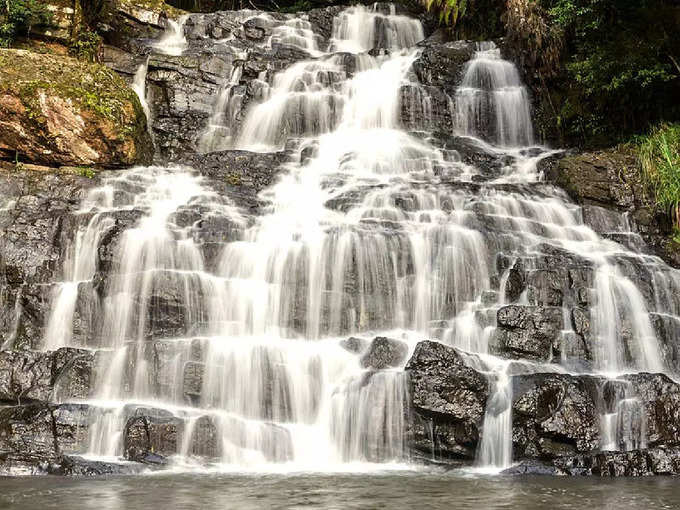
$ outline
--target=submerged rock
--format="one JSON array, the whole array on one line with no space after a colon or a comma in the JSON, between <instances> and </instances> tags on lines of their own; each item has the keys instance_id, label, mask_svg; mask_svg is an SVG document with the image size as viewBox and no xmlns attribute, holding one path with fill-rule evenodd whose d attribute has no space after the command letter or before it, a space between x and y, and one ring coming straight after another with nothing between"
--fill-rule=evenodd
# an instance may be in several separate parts
<instances>
[{"instance_id":1,"label":"submerged rock","mask_svg":"<svg viewBox=\"0 0 680 510\"><path fill-rule=\"evenodd\" d=\"M125 475L140 474L149 469L147 465L130 462L108 462L86 459L80 456L74 455L64 455L57 463L51 464L47 467L47 472L53 475L86 477L110 475Z\"/></svg>"},{"instance_id":2,"label":"submerged rock","mask_svg":"<svg viewBox=\"0 0 680 510\"><path fill-rule=\"evenodd\" d=\"M554 464L563 473L577 476L590 475L604 477L635 477L655 475L680 475L680 448L659 447L645 450L637 450L625 452L601 452L589 455L567 456L555 459Z\"/></svg>"}]
</instances>

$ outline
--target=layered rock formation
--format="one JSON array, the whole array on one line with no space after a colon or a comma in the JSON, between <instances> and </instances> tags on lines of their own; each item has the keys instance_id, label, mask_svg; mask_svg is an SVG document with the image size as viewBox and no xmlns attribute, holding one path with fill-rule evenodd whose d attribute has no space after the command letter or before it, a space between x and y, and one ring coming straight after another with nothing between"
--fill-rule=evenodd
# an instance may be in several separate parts
<instances>
[{"instance_id":1,"label":"layered rock formation","mask_svg":"<svg viewBox=\"0 0 680 510\"><path fill-rule=\"evenodd\" d=\"M124 166L148 158L149 137L140 113L145 102L158 163L177 164L91 174L73 167L49 172L36 166L7 164L0 172L0 336L0 469L3 473L114 474L164 468L175 461L246 466L291 462L312 470L319 462L408 462L505 468L514 461L513 472L613 476L679 473L680 389L674 379L680 354L679 275L647 251L649 237L631 230L621 212L638 206L636 187L612 187L615 163L603 169L584 157L559 159L544 148L510 142L530 139L525 98L512 64L502 60L494 45L447 41L427 32L401 9L380 4L373 10L326 7L295 15L246 11L190 15L173 25L150 19L156 40L132 39L107 62L136 84L141 103L127 93L112 111L127 123L113 128L101 98L60 96L59 116L85 126L73 135L50 131L51 109L32 131L10 115L5 157L20 146L26 159L52 165ZM539 180L539 168L573 197ZM18 94L7 92L9 106L27 108ZM37 83L34 97L49 97L50 86ZM122 459L125 463L91 460L85 453Z\"/></svg>"}]
</instances>

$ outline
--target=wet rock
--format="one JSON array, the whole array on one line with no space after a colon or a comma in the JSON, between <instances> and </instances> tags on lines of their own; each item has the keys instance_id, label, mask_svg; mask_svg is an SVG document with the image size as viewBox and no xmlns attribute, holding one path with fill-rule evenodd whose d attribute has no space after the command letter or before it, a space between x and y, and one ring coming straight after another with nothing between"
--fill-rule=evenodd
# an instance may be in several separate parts
<instances>
[{"instance_id":1,"label":"wet rock","mask_svg":"<svg viewBox=\"0 0 680 510\"><path fill-rule=\"evenodd\" d=\"M184 157L182 162L196 168L206 177L210 180L211 187L219 194L227 196L246 211L257 212L262 203L261 199L257 196L260 191L273 183L279 174L281 164L286 161L287 156L284 152L266 153L258 153L234 150L204 154L191 154Z\"/></svg>"},{"instance_id":2,"label":"wet rock","mask_svg":"<svg viewBox=\"0 0 680 510\"><path fill-rule=\"evenodd\" d=\"M388 368L394 368L400 366L403 362L408 352L408 345L401 341L383 337L375 337L361 358L361 365L365 368L371 368L376 370L380 370Z\"/></svg>"},{"instance_id":3,"label":"wet rock","mask_svg":"<svg viewBox=\"0 0 680 510\"><path fill-rule=\"evenodd\" d=\"M518 305L510 305L499 309L497 315L497 328L492 349L497 354L513 358L524 358L547 361L553 358L553 347L559 348L563 326L562 311L559 307L537 307Z\"/></svg>"},{"instance_id":4,"label":"wet rock","mask_svg":"<svg viewBox=\"0 0 680 510\"><path fill-rule=\"evenodd\" d=\"M413 69L420 82L425 85L433 86L446 92L449 96L453 97L462 77L465 66L475 53L475 43L466 41L458 41L443 43L434 38L422 41L423 51L413 65Z\"/></svg>"},{"instance_id":5,"label":"wet rock","mask_svg":"<svg viewBox=\"0 0 680 510\"><path fill-rule=\"evenodd\" d=\"M554 460L555 466L565 474L577 476L588 475L607 477L634 477L656 475L675 475L680 474L680 448L673 448L660 447L643 450L636 450L625 452L600 452L600 453L561 457Z\"/></svg>"},{"instance_id":6,"label":"wet rock","mask_svg":"<svg viewBox=\"0 0 680 510\"><path fill-rule=\"evenodd\" d=\"M196 405L200 404L203 382L205 368L203 363L191 362L187 362L184 367L183 374L183 394L185 399L189 401L192 405Z\"/></svg>"},{"instance_id":7,"label":"wet rock","mask_svg":"<svg viewBox=\"0 0 680 510\"><path fill-rule=\"evenodd\" d=\"M529 303L540 306L562 306L563 302L563 287L565 286L566 280L561 272L556 270L547 270L541 269L528 272L527 281L529 290L528 295Z\"/></svg>"},{"instance_id":8,"label":"wet rock","mask_svg":"<svg viewBox=\"0 0 680 510\"><path fill-rule=\"evenodd\" d=\"M355 337L350 337L350 338L340 341L340 345L346 350L355 354L359 354L364 351L369 344L367 340Z\"/></svg>"},{"instance_id":9,"label":"wet rock","mask_svg":"<svg viewBox=\"0 0 680 510\"><path fill-rule=\"evenodd\" d=\"M647 442L650 447L659 446L680 446L680 386L665 375L661 374L642 374L633 374L625 376L625 380L631 382L634 394L640 401L645 409Z\"/></svg>"},{"instance_id":10,"label":"wet rock","mask_svg":"<svg viewBox=\"0 0 680 510\"><path fill-rule=\"evenodd\" d=\"M182 430L181 420L165 412L153 414L144 414L144 409L139 409L135 415L130 417L125 425L123 436L124 440L124 457L128 460L151 464L165 464L168 457L179 452L180 435Z\"/></svg>"},{"instance_id":11,"label":"wet rock","mask_svg":"<svg viewBox=\"0 0 680 510\"><path fill-rule=\"evenodd\" d=\"M411 382L411 391L414 415L411 427L411 444L412 448L425 454L447 459L474 458L489 391L488 381L482 374L465 365L463 356L454 348L432 341L419 342L406 366Z\"/></svg>"},{"instance_id":12,"label":"wet rock","mask_svg":"<svg viewBox=\"0 0 680 510\"><path fill-rule=\"evenodd\" d=\"M87 398L90 393L93 376L94 356L90 351L68 348L63 348L56 351L47 352L25 351L0 351L0 401L18 403L36 401L48 402L54 400L64 400L82 398Z\"/></svg>"},{"instance_id":13,"label":"wet rock","mask_svg":"<svg viewBox=\"0 0 680 510\"><path fill-rule=\"evenodd\" d=\"M52 405L36 404L13 406L0 408L0 472L10 474L25 473L34 474L40 472L47 463L59 461L61 455L74 452L86 445L88 425L88 406L71 404Z\"/></svg>"},{"instance_id":14,"label":"wet rock","mask_svg":"<svg viewBox=\"0 0 680 510\"><path fill-rule=\"evenodd\" d=\"M566 474L566 473L557 467L541 461L533 460L525 460L514 464L511 468L506 469L501 472L502 475L514 476L537 475L545 476L546 475L553 476Z\"/></svg>"},{"instance_id":15,"label":"wet rock","mask_svg":"<svg viewBox=\"0 0 680 510\"><path fill-rule=\"evenodd\" d=\"M680 267L680 251L672 238L672 226L666 213L655 208L640 172L636 154L629 148L619 148L608 150L575 154L563 154L543 160L539 164L539 168L546 175L547 179L566 190L571 197L581 205L587 206L584 212L584 221L598 232L627 230L621 222L611 221L612 216L598 209L613 210L618 213L629 211L633 229L638 232L656 254L675 267Z\"/></svg>"},{"instance_id":16,"label":"wet rock","mask_svg":"<svg viewBox=\"0 0 680 510\"><path fill-rule=\"evenodd\" d=\"M187 423L186 427L192 427L191 437L189 438L190 444L188 451L193 455L208 458L219 458L221 455L221 438L218 434L218 428L215 422L215 419L209 416L201 416L193 423Z\"/></svg>"},{"instance_id":17,"label":"wet rock","mask_svg":"<svg viewBox=\"0 0 680 510\"><path fill-rule=\"evenodd\" d=\"M50 474L64 476L71 476L86 477L110 475L129 475L142 473L148 469L148 466L140 464L127 462L123 463L108 462L91 460L75 455L66 455L61 458L58 463L49 465L47 471Z\"/></svg>"},{"instance_id":18,"label":"wet rock","mask_svg":"<svg viewBox=\"0 0 680 510\"><path fill-rule=\"evenodd\" d=\"M512 264L508 271L505 287L505 301L511 303L517 301L526 288L526 274L523 263L520 258Z\"/></svg>"},{"instance_id":19,"label":"wet rock","mask_svg":"<svg viewBox=\"0 0 680 510\"><path fill-rule=\"evenodd\" d=\"M577 377L560 374L531 374L513 376L513 445L515 457L547 459L559 456L592 451L599 447L600 433L597 401L598 381L594 378L585 376Z\"/></svg>"}]
</instances>

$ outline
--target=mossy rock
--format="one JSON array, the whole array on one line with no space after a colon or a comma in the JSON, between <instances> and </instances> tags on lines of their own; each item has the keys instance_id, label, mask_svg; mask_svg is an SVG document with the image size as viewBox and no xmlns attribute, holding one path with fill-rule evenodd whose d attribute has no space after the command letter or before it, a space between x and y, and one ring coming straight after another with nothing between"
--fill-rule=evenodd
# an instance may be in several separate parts
<instances>
[{"instance_id":1,"label":"mossy rock","mask_svg":"<svg viewBox=\"0 0 680 510\"><path fill-rule=\"evenodd\" d=\"M167 18L175 19L185 13L185 12L166 3L165 0L118 0L120 8L134 8L146 10L156 13L163 13Z\"/></svg>"},{"instance_id":2,"label":"mossy rock","mask_svg":"<svg viewBox=\"0 0 680 510\"><path fill-rule=\"evenodd\" d=\"M137 96L121 77L104 66L82 62L66 56L38 54L23 50L0 50L0 158L54 166L65 165L80 166L119 167L149 163L154 153L144 112Z\"/></svg>"}]
</instances>

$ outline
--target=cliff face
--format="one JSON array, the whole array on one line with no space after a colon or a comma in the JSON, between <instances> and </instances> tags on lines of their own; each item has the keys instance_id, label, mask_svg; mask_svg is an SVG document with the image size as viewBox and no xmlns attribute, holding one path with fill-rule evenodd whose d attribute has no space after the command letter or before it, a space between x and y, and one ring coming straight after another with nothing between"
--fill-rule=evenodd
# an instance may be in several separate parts
<instances>
[{"instance_id":1,"label":"cliff face","mask_svg":"<svg viewBox=\"0 0 680 510\"><path fill-rule=\"evenodd\" d=\"M23 50L0 50L0 155L2 159L56 166L62 165L81 166L118 167L151 162L152 145L142 108L136 95L118 75L103 66L85 63L63 56L37 54Z\"/></svg>"}]
</instances>

